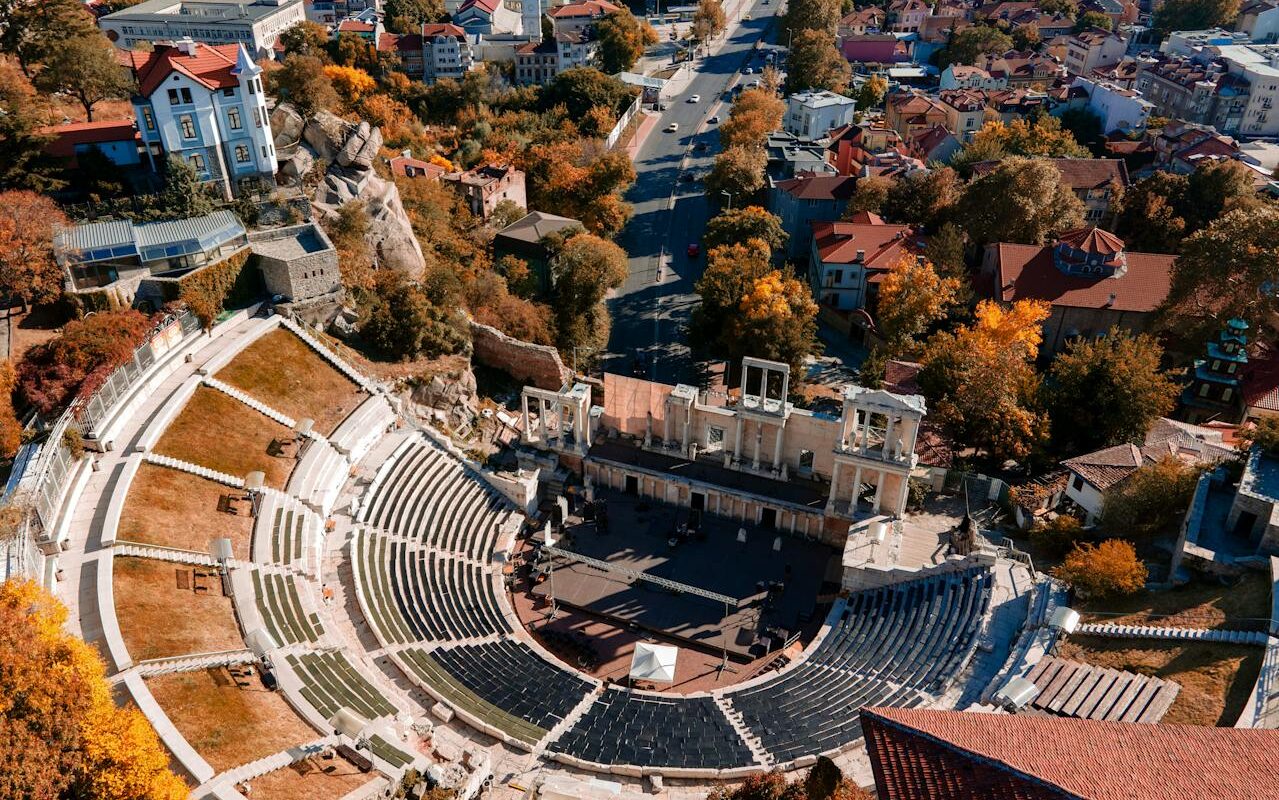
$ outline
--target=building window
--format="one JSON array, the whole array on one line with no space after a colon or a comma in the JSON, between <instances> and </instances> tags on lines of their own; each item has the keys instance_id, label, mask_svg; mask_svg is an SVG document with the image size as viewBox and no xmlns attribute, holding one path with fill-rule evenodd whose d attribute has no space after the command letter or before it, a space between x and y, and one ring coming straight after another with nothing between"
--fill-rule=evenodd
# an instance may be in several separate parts
<instances>
[{"instance_id":1,"label":"building window","mask_svg":"<svg viewBox=\"0 0 1279 800\"><path fill-rule=\"evenodd\" d=\"M225 87L223 90L223 97L234 97L235 90L234 87Z\"/></svg>"},{"instance_id":2,"label":"building window","mask_svg":"<svg viewBox=\"0 0 1279 800\"><path fill-rule=\"evenodd\" d=\"M153 113L150 107L142 107L145 130L154 131L155 129L155 122Z\"/></svg>"},{"instance_id":3,"label":"building window","mask_svg":"<svg viewBox=\"0 0 1279 800\"><path fill-rule=\"evenodd\" d=\"M184 87L180 89L182 101L183 104L191 104L193 101L191 92L189 88Z\"/></svg>"},{"instance_id":4,"label":"building window","mask_svg":"<svg viewBox=\"0 0 1279 800\"><path fill-rule=\"evenodd\" d=\"M1225 387L1222 392L1221 399L1224 402L1229 401L1233 394L1233 389L1230 387Z\"/></svg>"},{"instance_id":5,"label":"building window","mask_svg":"<svg viewBox=\"0 0 1279 800\"><path fill-rule=\"evenodd\" d=\"M716 452L723 449L725 429L721 427L712 426L708 426L707 435L707 443L706 450L709 452Z\"/></svg>"},{"instance_id":6,"label":"building window","mask_svg":"<svg viewBox=\"0 0 1279 800\"><path fill-rule=\"evenodd\" d=\"M180 99L178 91L176 89L170 88L168 91L168 98L171 105L176 105L180 104Z\"/></svg>"},{"instance_id":7,"label":"building window","mask_svg":"<svg viewBox=\"0 0 1279 800\"><path fill-rule=\"evenodd\" d=\"M250 159L249 148L245 145L240 144L235 146L235 156L237 163L247 163Z\"/></svg>"},{"instance_id":8,"label":"building window","mask_svg":"<svg viewBox=\"0 0 1279 800\"><path fill-rule=\"evenodd\" d=\"M814 459L814 451L801 449L798 463L801 471L811 471L813 469Z\"/></svg>"},{"instance_id":9,"label":"building window","mask_svg":"<svg viewBox=\"0 0 1279 800\"><path fill-rule=\"evenodd\" d=\"M1078 476L1076 476L1073 481L1073 488L1077 491L1082 491L1084 487L1084 482L1082 478Z\"/></svg>"},{"instance_id":10,"label":"building window","mask_svg":"<svg viewBox=\"0 0 1279 800\"><path fill-rule=\"evenodd\" d=\"M190 162L197 172L204 172L205 168L205 160L202 154L197 153L192 155L190 158Z\"/></svg>"},{"instance_id":11,"label":"building window","mask_svg":"<svg viewBox=\"0 0 1279 800\"><path fill-rule=\"evenodd\" d=\"M240 130L242 127L242 122L239 108L233 107L228 110L228 119L231 130Z\"/></svg>"},{"instance_id":12,"label":"building window","mask_svg":"<svg viewBox=\"0 0 1279 800\"><path fill-rule=\"evenodd\" d=\"M193 119L190 115L184 115L178 119L183 139L196 139L196 132Z\"/></svg>"}]
</instances>

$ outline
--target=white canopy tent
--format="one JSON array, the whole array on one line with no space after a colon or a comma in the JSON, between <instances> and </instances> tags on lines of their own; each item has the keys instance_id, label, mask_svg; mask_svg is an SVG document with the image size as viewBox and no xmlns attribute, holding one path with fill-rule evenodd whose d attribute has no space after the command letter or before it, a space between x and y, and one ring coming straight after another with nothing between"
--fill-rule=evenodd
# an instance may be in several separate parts
<instances>
[{"instance_id":1,"label":"white canopy tent","mask_svg":"<svg viewBox=\"0 0 1279 800\"><path fill-rule=\"evenodd\" d=\"M673 683L675 679L676 665L678 653L678 647L638 642L635 648L629 675L631 681L646 681L658 683Z\"/></svg>"}]
</instances>

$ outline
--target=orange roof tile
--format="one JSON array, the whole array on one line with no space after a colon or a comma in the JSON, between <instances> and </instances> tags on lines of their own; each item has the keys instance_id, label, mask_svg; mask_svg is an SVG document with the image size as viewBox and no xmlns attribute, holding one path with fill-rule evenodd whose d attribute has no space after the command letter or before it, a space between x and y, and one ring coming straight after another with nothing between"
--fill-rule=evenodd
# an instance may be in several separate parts
<instances>
[{"instance_id":1,"label":"orange roof tile","mask_svg":"<svg viewBox=\"0 0 1279 800\"><path fill-rule=\"evenodd\" d=\"M1055 306L1114 310L1149 313L1155 310L1168 295L1175 256L1127 251L1126 256L1127 271L1120 277L1082 277L1064 274L1054 263L1052 247L1003 243L997 243L995 258L996 296L1005 302L1027 299L1044 300Z\"/></svg>"},{"instance_id":2,"label":"orange roof tile","mask_svg":"<svg viewBox=\"0 0 1279 800\"><path fill-rule=\"evenodd\" d=\"M212 46L196 42L194 55L187 55L175 45L157 45L152 52L127 51L121 56L127 66L131 67L137 76L140 90L144 96L149 96L174 72L181 73L212 90L238 86L238 80L231 70L235 67L239 50L238 44Z\"/></svg>"}]
</instances>

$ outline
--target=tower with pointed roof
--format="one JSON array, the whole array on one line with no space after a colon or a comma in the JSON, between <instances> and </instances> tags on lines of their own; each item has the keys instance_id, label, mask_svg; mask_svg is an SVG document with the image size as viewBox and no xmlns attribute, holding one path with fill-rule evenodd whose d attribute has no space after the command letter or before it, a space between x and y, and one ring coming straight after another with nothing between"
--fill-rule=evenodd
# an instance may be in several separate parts
<instances>
[{"instance_id":1,"label":"tower with pointed roof","mask_svg":"<svg viewBox=\"0 0 1279 800\"><path fill-rule=\"evenodd\" d=\"M1206 358L1195 360L1190 380L1181 397L1184 414L1189 421L1197 422L1221 419L1232 421L1237 419L1242 397L1240 389L1242 378L1248 364L1247 345L1248 324L1243 319L1233 318L1228 321L1216 340L1207 343Z\"/></svg>"}]
</instances>

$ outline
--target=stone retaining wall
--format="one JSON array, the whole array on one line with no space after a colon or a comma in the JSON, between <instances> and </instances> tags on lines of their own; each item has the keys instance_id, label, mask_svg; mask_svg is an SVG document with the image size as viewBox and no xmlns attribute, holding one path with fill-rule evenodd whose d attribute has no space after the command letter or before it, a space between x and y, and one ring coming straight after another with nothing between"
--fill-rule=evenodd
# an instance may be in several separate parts
<instances>
[{"instance_id":1,"label":"stone retaining wall","mask_svg":"<svg viewBox=\"0 0 1279 800\"><path fill-rule=\"evenodd\" d=\"M572 378L572 374L563 363L556 349L549 346L532 344L511 337L492 327L470 320L469 324L473 342L473 359L480 364L506 372L516 379L547 390L558 390Z\"/></svg>"}]
</instances>

